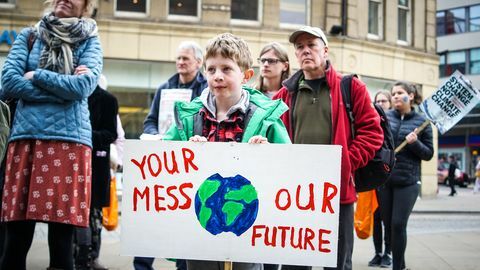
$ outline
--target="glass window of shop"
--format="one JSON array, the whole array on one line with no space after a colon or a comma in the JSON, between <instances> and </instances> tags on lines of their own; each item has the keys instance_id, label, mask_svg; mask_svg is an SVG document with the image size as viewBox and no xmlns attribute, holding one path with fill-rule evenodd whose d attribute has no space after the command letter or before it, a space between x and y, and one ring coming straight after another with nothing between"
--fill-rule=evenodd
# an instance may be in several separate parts
<instances>
[{"instance_id":1,"label":"glass window of shop","mask_svg":"<svg viewBox=\"0 0 480 270\"><path fill-rule=\"evenodd\" d=\"M251 0L247 1L241 0L231 0L231 22L235 24L258 24L260 21L261 10L262 0Z\"/></svg>"},{"instance_id":2,"label":"glass window of shop","mask_svg":"<svg viewBox=\"0 0 480 270\"><path fill-rule=\"evenodd\" d=\"M480 31L480 5L475 5L477 6L472 6L470 7L469 18L469 31Z\"/></svg>"},{"instance_id":3,"label":"glass window of shop","mask_svg":"<svg viewBox=\"0 0 480 270\"><path fill-rule=\"evenodd\" d=\"M446 34L462 33L465 32L466 28L466 13L465 8L456 8L458 9L453 9L446 11L446 20L445 22L446 28L445 30Z\"/></svg>"},{"instance_id":4,"label":"glass window of shop","mask_svg":"<svg viewBox=\"0 0 480 270\"><path fill-rule=\"evenodd\" d=\"M280 0L280 13L279 18L281 27L296 27L299 25L305 25L309 24L309 2L311 1L305 0Z\"/></svg>"},{"instance_id":5,"label":"glass window of shop","mask_svg":"<svg viewBox=\"0 0 480 270\"><path fill-rule=\"evenodd\" d=\"M444 53L439 55L439 76L442 77L446 77L446 54Z\"/></svg>"},{"instance_id":6,"label":"glass window of shop","mask_svg":"<svg viewBox=\"0 0 480 270\"><path fill-rule=\"evenodd\" d=\"M477 49L472 49L470 50L469 63L469 73L472 74L480 74L480 48L475 48Z\"/></svg>"},{"instance_id":7,"label":"glass window of shop","mask_svg":"<svg viewBox=\"0 0 480 270\"><path fill-rule=\"evenodd\" d=\"M411 17L409 4L409 0L398 0L398 26L397 31L398 29L397 37L398 41L402 44L408 44L410 41L411 21Z\"/></svg>"},{"instance_id":8,"label":"glass window of shop","mask_svg":"<svg viewBox=\"0 0 480 270\"><path fill-rule=\"evenodd\" d=\"M148 14L149 0L116 0L115 3L115 15L120 16L131 16L136 17L140 16L143 17L147 15Z\"/></svg>"},{"instance_id":9,"label":"glass window of shop","mask_svg":"<svg viewBox=\"0 0 480 270\"><path fill-rule=\"evenodd\" d=\"M380 39L382 35L382 28L383 14L382 1L376 0L370 0L368 6L368 31L369 37L378 38Z\"/></svg>"},{"instance_id":10,"label":"glass window of shop","mask_svg":"<svg viewBox=\"0 0 480 270\"><path fill-rule=\"evenodd\" d=\"M445 35L445 11L441 11L436 13L436 30L437 36L441 36Z\"/></svg>"},{"instance_id":11,"label":"glass window of shop","mask_svg":"<svg viewBox=\"0 0 480 270\"><path fill-rule=\"evenodd\" d=\"M194 19L198 19L199 17L200 1L196 0L169 0L168 3L168 14L170 19L174 18L177 19L182 19L182 18L186 19L190 18Z\"/></svg>"},{"instance_id":12,"label":"glass window of shop","mask_svg":"<svg viewBox=\"0 0 480 270\"><path fill-rule=\"evenodd\" d=\"M14 8L15 6L15 4L16 0L0 0L0 8Z\"/></svg>"}]
</instances>

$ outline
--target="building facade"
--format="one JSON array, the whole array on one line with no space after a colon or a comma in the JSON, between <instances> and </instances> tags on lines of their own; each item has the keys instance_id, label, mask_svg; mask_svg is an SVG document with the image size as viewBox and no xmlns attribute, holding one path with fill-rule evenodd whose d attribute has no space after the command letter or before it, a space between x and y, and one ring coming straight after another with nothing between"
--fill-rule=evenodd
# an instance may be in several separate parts
<instances>
[{"instance_id":1,"label":"building facade","mask_svg":"<svg viewBox=\"0 0 480 270\"><path fill-rule=\"evenodd\" d=\"M468 77L476 88L480 88L480 0L460 0L454 1L442 0L438 0L436 17L437 25L437 51L440 57L440 62L439 71L440 81L444 81L449 76L457 69ZM476 159L480 154L480 105L477 105L473 110L448 132L439 136L439 159L444 160L450 155L455 155L459 163L460 169L466 172L472 177L474 177Z\"/></svg>"},{"instance_id":2,"label":"building facade","mask_svg":"<svg viewBox=\"0 0 480 270\"><path fill-rule=\"evenodd\" d=\"M424 96L428 96L436 89L439 79L435 23L436 0L419 1L407 0L388 1L380 0L223 0L100 0L96 14L104 53L104 72L109 82L109 89L119 100L122 120L128 138L137 138L142 130L143 122L156 87L175 72L174 58L177 45L184 40L193 40L204 46L210 38L220 33L231 32L244 38L248 43L255 59L264 44L276 40L288 48L292 68L298 68L292 47L288 42L289 33L298 26L306 24L322 28L328 36L330 60L339 72L358 74L367 85L372 95L380 89L389 89L395 80L407 80L418 85ZM0 46L0 63L4 60L14 36L21 28L34 24L44 11L41 1L19 0L0 0L0 24L2 35ZM427 196L436 194L436 160L423 164L422 194Z\"/></svg>"}]
</instances>

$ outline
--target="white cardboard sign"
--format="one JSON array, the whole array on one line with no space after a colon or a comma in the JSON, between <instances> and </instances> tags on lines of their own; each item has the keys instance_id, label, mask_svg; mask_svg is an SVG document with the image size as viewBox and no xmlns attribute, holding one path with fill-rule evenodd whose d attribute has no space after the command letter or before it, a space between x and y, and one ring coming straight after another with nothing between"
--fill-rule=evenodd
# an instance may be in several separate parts
<instances>
[{"instance_id":1,"label":"white cardboard sign","mask_svg":"<svg viewBox=\"0 0 480 270\"><path fill-rule=\"evenodd\" d=\"M321 266L335 266L337 255L338 221L340 186L341 146L331 145L295 145L275 144L203 143L127 140L125 146L124 171L123 181L121 251L122 255L167 258L179 258L224 261L253 262Z\"/></svg>"},{"instance_id":2,"label":"white cardboard sign","mask_svg":"<svg viewBox=\"0 0 480 270\"><path fill-rule=\"evenodd\" d=\"M426 99L421 103L419 108L424 112L428 120L435 124L441 134L444 134L466 115L480 100L480 92L472 85L470 81L457 70L443 83L441 87L436 90L428 99Z\"/></svg>"}]
</instances>

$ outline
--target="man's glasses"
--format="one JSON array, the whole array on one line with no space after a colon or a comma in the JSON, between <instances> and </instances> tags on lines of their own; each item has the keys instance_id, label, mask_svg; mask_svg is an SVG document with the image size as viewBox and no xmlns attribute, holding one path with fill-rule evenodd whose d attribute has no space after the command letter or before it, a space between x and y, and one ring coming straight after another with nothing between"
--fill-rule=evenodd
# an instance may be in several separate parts
<instances>
[{"instance_id":1,"label":"man's glasses","mask_svg":"<svg viewBox=\"0 0 480 270\"><path fill-rule=\"evenodd\" d=\"M389 101L385 99L386 100L377 100L376 103L385 103L389 102Z\"/></svg>"},{"instance_id":2,"label":"man's glasses","mask_svg":"<svg viewBox=\"0 0 480 270\"><path fill-rule=\"evenodd\" d=\"M266 62L270 65L273 64L277 64L279 62L284 62L279 59L269 58L258 58L257 60L259 64L265 64Z\"/></svg>"}]
</instances>

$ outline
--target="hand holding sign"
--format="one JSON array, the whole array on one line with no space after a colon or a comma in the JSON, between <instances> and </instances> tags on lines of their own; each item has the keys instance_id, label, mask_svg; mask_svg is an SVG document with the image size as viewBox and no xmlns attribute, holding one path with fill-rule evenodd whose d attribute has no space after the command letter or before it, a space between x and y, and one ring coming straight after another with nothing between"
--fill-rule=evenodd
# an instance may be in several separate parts
<instances>
[{"instance_id":1,"label":"hand holding sign","mask_svg":"<svg viewBox=\"0 0 480 270\"><path fill-rule=\"evenodd\" d=\"M419 107L425 114L427 120L413 133L418 134L431 122L436 126L441 134L443 134L451 128L473 109L480 100L480 91L474 87L470 81L462 74L457 70L436 91L427 99L422 102ZM407 140L406 140L394 150L398 153L407 144Z\"/></svg>"}]
</instances>

